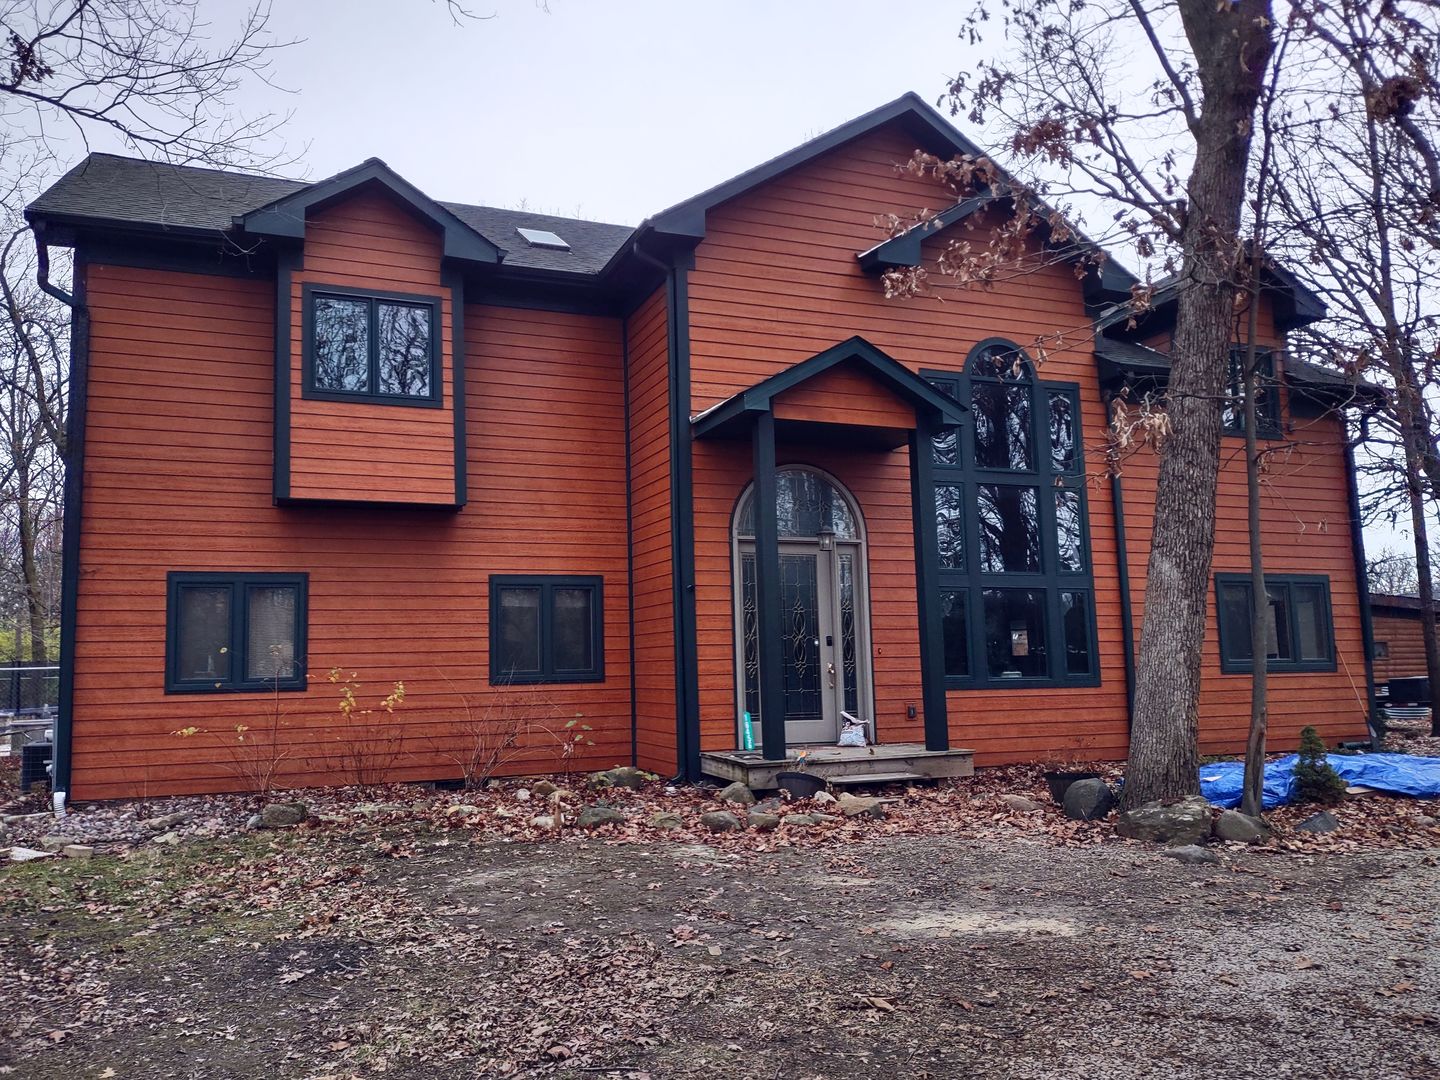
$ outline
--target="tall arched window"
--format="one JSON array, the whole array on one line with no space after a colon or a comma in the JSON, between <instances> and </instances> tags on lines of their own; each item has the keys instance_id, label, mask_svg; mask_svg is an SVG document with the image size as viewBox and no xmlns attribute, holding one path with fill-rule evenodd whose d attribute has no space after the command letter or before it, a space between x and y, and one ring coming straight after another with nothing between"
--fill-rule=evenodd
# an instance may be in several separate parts
<instances>
[{"instance_id":1,"label":"tall arched window","mask_svg":"<svg viewBox=\"0 0 1440 1080\"><path fill-rule=\"evenodd\" d=\"M1078 385L1037 381L1031 359L1013 342L989 338L970 351L962 373L925 371L933 385L971 407L967 424L936 436L933 447L940 589L947 685L959 687L1094 683L1098 678L1094 641L1093 592L1080 435Z\"/></svg>"}]
</instances>

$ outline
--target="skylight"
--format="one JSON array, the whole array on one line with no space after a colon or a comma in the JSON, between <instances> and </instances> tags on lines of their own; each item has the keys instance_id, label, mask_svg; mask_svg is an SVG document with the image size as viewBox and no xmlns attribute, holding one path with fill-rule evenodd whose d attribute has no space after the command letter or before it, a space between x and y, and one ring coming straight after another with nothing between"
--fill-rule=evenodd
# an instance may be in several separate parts
<instances>
[{"instance_id":1,"label":"skylight","mask_svg":"<svg viewBox=\"0 0 1440 1080\"><path fill-rule=\"evenodd\" d=\"M525 228L517 228L517 232L531 247L545 248L566 251L570 251L570 245L556 233L545 230Z\"/></svg>"}]
</instances>

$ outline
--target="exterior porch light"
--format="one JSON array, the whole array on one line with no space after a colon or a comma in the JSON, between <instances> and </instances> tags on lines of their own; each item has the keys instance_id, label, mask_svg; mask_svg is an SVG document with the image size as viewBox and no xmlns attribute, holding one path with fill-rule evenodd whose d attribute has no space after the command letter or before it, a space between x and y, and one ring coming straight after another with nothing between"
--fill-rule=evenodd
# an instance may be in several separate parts
<instances>
[{"instance_id":1,"label":"exterior porch light","mask_svg":"<svg viewBox=\"0 0 1440 1080\"><path fill-rule=\"evenodd\" d=\"M836 533L834 529L830 524L827 524L819 530L818 536L819 546L822 551L830 551L834 549Z\"/></svg>"}]
</instances>

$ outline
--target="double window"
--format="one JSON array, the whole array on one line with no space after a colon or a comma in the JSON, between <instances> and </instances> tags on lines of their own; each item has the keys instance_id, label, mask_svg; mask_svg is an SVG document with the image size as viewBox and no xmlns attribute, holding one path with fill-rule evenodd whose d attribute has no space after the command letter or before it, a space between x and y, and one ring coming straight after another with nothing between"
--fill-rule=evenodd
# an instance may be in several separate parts
<instances>
[{"instance_id":1,"label":"double window","mask_svg":"<svg viewBox=\"0 0 1440 1080\"><path fill-rule=\"evenodd\" d=\"M1336 665L1328 577L1319 576L1265 576L1267 604L1265 618L1267 669L1272 672L1334 670ZM1222 672L1241 673L1250 671L1252 656L1250 622L1252 589L1249 575L1216 574L1216 586L1219 638Z\"/></svg>"},{"instance_id":2,"label":"double window","mask_svg":"<svg viewBox=\"0 0 1440 1080\"><path fill-rule=\"evenodd\" d=\"M166 692L242 691L305 688L307 574L288 574L175 572L168 575L167 655Z\"/></svg>"},{"instance_id":3,"label":"double window","mask_svg":"<svg viewBox=\"0 0 1440 1080\"><path fill-rule=\"evenodd\" d=\"M1259 438L1279 439L1282 435L1279 390L1275 375L1274 355L1271 350L1262 348L1256 350L1256 431ZM1245 371L1249 356L1248 346L1232 346L1230 350L1226 386L1226 402L1222 411L1223 430L1228 434L1244 435L1245 430L1244 394L1245 390Z\"/></svg>"},{"instance_id":4,"label":"double window","mask_svg":"<svg viewBox=\"0 0 1440 1080\"><path fill-rule=\"evenodd\" d=\"M1077 386L1037 382L1029 358L1012 342L990 339L971 351L963 373L925 372L934 386L971 407L966 425L937 434L932 448L946 681L950 687L1094 684L1098 679L1094 638L1094 612Z\"/></svg>"},{"instance_id":5,"label":"double window","mask_svg":"<svg viewBox=\"0 0 1440 1080\"><path fill-rule=\"evenodd\" d=\"M490 681L493 685L603 681L603 645L602 578L587 576L491 576L490 581Z\"/></svg>"},{"instance_id":6,"label":"double window","mask_svg":"<svg viewBox=\"0 0 1440 1080\"><path fill-rule=\"evenodd\" d=\"M337 287L306 285L303 292L305 311L305 397L333 400L358 400L431 406L440 402L439 339L439 301L433 298L393 294L376 295Z\"/></svg>"}]
</instances>

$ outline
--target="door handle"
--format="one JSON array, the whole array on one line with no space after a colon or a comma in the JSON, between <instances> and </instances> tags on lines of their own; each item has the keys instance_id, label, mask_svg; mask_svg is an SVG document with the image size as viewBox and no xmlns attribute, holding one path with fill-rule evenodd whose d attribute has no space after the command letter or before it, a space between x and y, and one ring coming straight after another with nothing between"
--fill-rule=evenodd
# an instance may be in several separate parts
<instances>
[{"instance_id":1,"label":"door handle","mask_svg":"<svg viewBox=\"0 0 1440 1080\"><path fill-rule=\"evenodd\" d=\"M834 688L836 684L836 670L835 666L832 662L827 664L827 670L830 688Z\"/></svg>"}]
</instances>

